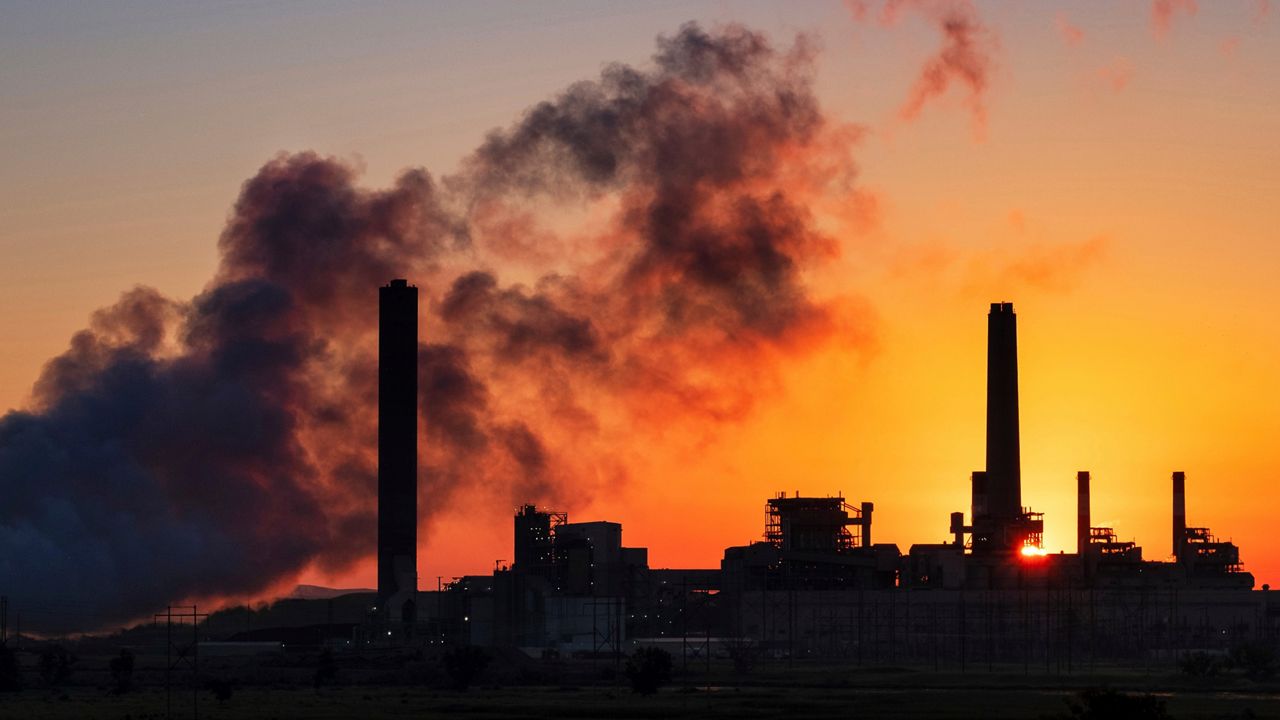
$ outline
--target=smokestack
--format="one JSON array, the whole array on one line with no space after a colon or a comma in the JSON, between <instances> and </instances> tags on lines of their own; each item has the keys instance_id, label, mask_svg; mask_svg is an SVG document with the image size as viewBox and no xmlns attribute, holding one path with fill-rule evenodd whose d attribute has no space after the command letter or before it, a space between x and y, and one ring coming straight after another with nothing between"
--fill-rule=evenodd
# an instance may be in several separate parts
<instances>
[{"instance_id":1,"label":"smokestack","mask_svg":"<svg viewBox=\"0 0 1280 720\"><path fill-rule=\"evenodd\" d=\"M1172 473L1173 489L1173 502L1172 551L1176 560L1182 561L1186 534L1185 487L1185 474L1181 471L1176 471Z\"/></svg>"},{"instance_id":2,"label":"smokestack","mask_svg":"<svg viewBox=\"0 0 1280 720\"><path fill-rule=\"evenodd\" d=\"M985 471L974 471L971 476L971 518L974 526L984 525L988 519L989 511L989 487L988 476Z\"/></svg>"},{"instance_id":3,"label":"smokestack","mask_svg":"<svg viewBox=\"0 0 1280 720\"><path fill-rule=\"evenodd\" d=\"M862 547L867 548L872 547L872 518L875 505L871 502L861 502L861 513L862 529L861 538Z\"/></svg>"},{"instance_id":4,"label":"smokestack","mask_svg":"<svg viewBox=\"0 0 1280 720\"><path fill-rule=\"evenodd\" d=\"M949 528L954 537L954 545L958 547L962 548L964 543L963 537L964 531L963 512L952 512L950 516L950 524Z\"/></svg>"},{"instance_id":5,"label":"smokestack","mask_svg":"<svg viewBox=\"0 0 1280 720\"><path fill-rule=\"evenodd\" d=\"M412 603L417 587L417 409L418 305L417 288L399 278L380 289L378 397L379 401L378 453L378 606L390 621L412 622L414 609Z\"/></svg>"},{"instance_id":6,"label":"smokestack","mask_svg":"<svg viewBox=\"0 0 1280 720\"><path fill-rule=\"evenodd\" d=\"M987 421L986 436L987 509L990 515L997 523L1017 517L1021 512L1017 356L1016 319L1012 303L992 303L990 307L988 333Z\"/></svg>"},{"instance_id":7,"label":"smokestack","mask_svg":"<svg viewBox=\"0 0 1280 720\"><path fill-rule=\"evenodd\" d=\"M1078 553L1083 556L1088 552L1091 522L1090 475L1089 471L1079 471L1077 475L1078 485L1078 508L1077 533Z\"/></svg>"}]
</instances>

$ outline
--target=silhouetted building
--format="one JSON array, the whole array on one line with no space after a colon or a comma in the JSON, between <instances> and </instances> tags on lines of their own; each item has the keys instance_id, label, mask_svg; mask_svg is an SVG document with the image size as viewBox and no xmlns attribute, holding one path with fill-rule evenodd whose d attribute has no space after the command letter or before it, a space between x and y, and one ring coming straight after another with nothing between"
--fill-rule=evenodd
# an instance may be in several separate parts
<instances>
[{"instance_id":1,"label":"silhouetted building","mask_svg":"<svg viewBox=\"0 0 1280 720\"><path fill-rule=\"evenodd\" d=\"M1189 584L1200 587L1251 588L1254 581L1252 574L1242 571L1239 550L1232 542L1219 540L1207 527L1188 527L1186 520L1185 489L1185 474L1180 471L1173 473L1173 523L1175 560L1185 571Z\"/></svg>"},{"instance_id":2,"label":"silhouetted building","mask_svg":"<svg viewBox=\"0 0 1280 720\"><path fill-rule=\"evenodd\" d=\"M554 577L554 528L567 523L567 514L562 512L540 511L533 505L525 505L519 509L514 517L514 553L513 570L531 575L541 576L550 579Z\"/></svg>"},{"instance_id":3,"label":"silhouetted building","mask_svg":"<svg viewBox=\"0 0 1280 720\"><path fill-rule=\"evenodd\" d=\"M952 512L947 541L913 545L905 557L894 544L872 544L873 503L847 503L843 497L776 496L766 500L763 538L746 545L726 548L720 569L649 569L646 550L621 545L621 524L610 522L569 523L567 515L525 505L515 515L515 563L489 577L464 577L436 598L436 624L451 641L516 646L532 651L618 656L629 644L668 647L686 659L753 649L770 658L843 657L885 662L1027 662L1079 658L1144 658L1157 651L1172 655L1192 649L1220 649L1280 632L1280 603L1270 602L1268 591L1252 592L1253 576L1241 569L1239 548L1202 527L1187 527L1184 473L1173 473L1173 562L1145 560L1137 543L1120 539L1113 528L1092 526L1090 472L1077 471L1076 552L1047 553L1042 547L1043 516L1021 504L1016 322L1011 303L996 303L989 314L986 469L972 473L970 524L962 512Z\"/></svg>"},{"instance_id":4,"label":"silhouetted building","mask_svg":"<svg viewBox=\"0 0 1280 720\"><path fill-rule=\"evenodd\" d=\"M418 329L417 288L399 278L380 288L379 345L378 505L378 597L380 610L389 621L413 623L417 585L417 505Z\"/></svg>"},{"instance_id":5,"label":"silhouetted building","mask_svg":"<svg viewBox=\"0 0 1280 720\"><path fill-rule=\"evenodd\" d=\"M868 501L854 507L841 497L790 497L780 493L767 501L764 541L726 549L721 565L726 589L736 592L766 588L778 589L791 588L824 589L891 587L895 581L900 553L896 545L870 545L874 505Z\"/></svg>"}]
</instances>

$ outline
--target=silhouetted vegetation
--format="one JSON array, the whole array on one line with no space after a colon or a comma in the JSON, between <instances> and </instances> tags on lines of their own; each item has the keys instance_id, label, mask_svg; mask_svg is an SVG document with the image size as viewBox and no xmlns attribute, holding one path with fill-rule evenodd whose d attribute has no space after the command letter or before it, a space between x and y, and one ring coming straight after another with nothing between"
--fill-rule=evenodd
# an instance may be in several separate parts
<instances>
[{"instance_id":1,"label":"silhouetted vegetation","mask_svg":"<svg viewBox=\"0 0 1280 720\"><path fill-rule=\"evenodd\" d=\"M214 678L206 681L206 688L212 693L219 703L224 705L232 696L234 692L234 685L229 679L223 678Z\"/></svg>"},{"instance_id":2,"label":"silhouetted vegetation","mask_svg":"<svg viewBox=\"0 0 1280 720\"><path fill-rule=\"evenodd\" d=\"M1226 664L1231 668L1239 670L1249 678L1255 680L1264 680L1272 678L1276 674L1277 666L1275 649L1272 645L1261 642L1246 642L1232 647L1228 652Z\"/></svg>"},{"instance_id":3,"label":"silhouetted vegetation","mask_svg":"<svg viewBox=\"0 0 1280 720\"><path fill-rule=\"evenodd\" d=\"M0 646L0 692L12 692L21 690L22 686L20 669L16 655L12 649L6 644Z\"/></svg>"},{"instance_id":4,"label":"silhouetted vegetation","mask_svg":"<svg viewBox=\"0 0 1280 720\"><path fill-rule=\"evenodd\" d=\"M491 658L485 651L480 648L471 646L459 646L449 651L441 658L445 671L453 682L454 687L459 690L466 690L472 683L489 665Z\"/></svg>"},{"instance_id":5,"label":"silhouetted vegetation","mask_svg":"<svg viewBox=\"0 0 1280 720\"><path fill-rule=\"evenodd\" d=\"M660 648L640 648L627 660L625 671L634 692L647 695L655 693L661 686L671 682L672 658L670 653Z\"/></svg>"},{"instance_id":6,"label":"silhouetted vegetation","mask_svg":"<svg viewBox=\"0 0 1280 720\"><path fill-rule=\"evenodd\" d=\"M1071 717L1080 720L1171 720L1164 701L1150 695L1131 695L1108 689L1091 689L1080 692L1074 700L1068 700Z\"/></svg>"},{"instance_id":7,"label":"silhouetted vegetation","mask_svg":"<svg viewBox=\"0 0 1280 720\"><path fill-rule=\"evenodd\" d=\"M1204 651L1195 651L1183 655L1179 661L1179 668L1184 674L1194 677L1212 677L1217 676L1223 665L1218 658Z\"/></svg>"},{"instance_id":8,"label":"silhouetted vegetation","mask_svg":"<svg viewBox=\"0 0 1280 720\"><path fill-rule=\"evenodd\" d=\"M337 678L337 666L331 649L325 648L320 654L317 663L313 679L314 685L317 690L325 686L334 684Z\"/></svg>"},{"instance_id":9,"label":"silhouetted vegetation","mask_svg":"<svg viewBox=\"0 0 1280 720\"><path fill-rule=\"evenodd\" d=\"M44 650L41 654L39 664L40 675L46 686L52 687L66 683L71 677L74 665L77 660L75 656L70 653L61 645L54 645Z\"/></svg>"},{"instance_id":10,"label":"silhouetted vegetation","mask_svg":"<svg viewBox=\"0 0 1280 720\"><path fill-rule=\"evenodd\" d=\"M111 659L109 663L109 669L112 680L111 693L118 695L126 693L133 689L133 677L135 661L134 653L128 649L122 649L117 657Z\"/></svg>"},{"instance_id":11,"label":"silhouetted vegetation","mask_svg":"<svg viewBox=\"0 0 1280 720\"><path fill-rule=\"evenodd\" d=\"M745 675L750 673L754 667L760 655L760 648L756 642L748 638L736 638L723 641L723 647L732 661L735 675Z\"/></svg>"}]
</instances>

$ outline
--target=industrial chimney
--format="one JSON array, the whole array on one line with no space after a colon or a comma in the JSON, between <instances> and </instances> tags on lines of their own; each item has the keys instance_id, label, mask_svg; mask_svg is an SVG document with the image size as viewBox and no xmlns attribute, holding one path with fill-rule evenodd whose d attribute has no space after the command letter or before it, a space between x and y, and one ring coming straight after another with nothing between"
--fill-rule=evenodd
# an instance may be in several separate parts
<instances>
[{"instance_id":1,"label":"industrial chimney","mask_svg":"<svg viewBox=\"0 0 1280 720\"><path fill-rule=\"evenodd\" d=\"M1090 483L1090 473L1086 471L1079 471L1077 475L1078 485L1077 551L1082 557L1088 550L1090 542L1091 514Z\"/></svg>"},{"instance_id":2,"label":"industrial chimney","mask_svg":"<svg viewBox=\"0 0 1280 720\"><path fill-rule=\"evenodd\" d=\"M1002 524L1014 520L1022 513L1020 472L1016 315L1012 303L992 303L990 307L988 331L986 459L986 510L995 524Z\"/></svg>"},{"instance_id":3,"label":"industrial chimney","mask_svg":"<svg viewBox=\"0 0 1280 720\"><path fill-rule=\"evenodd\" d=\"M1174 471L1172 475L1173 493L1172 542L1172 551L1175 559L1179 561L1183 559L1186 535L1185 475L1183 471Z\"/></svg>"},{"instance_id":4,"label":"industrial chimney","mask_svg":"<svg viewBox=\"0 0 1280 720\"><path fill-rule=\"evenodd\" d=\"M378 593L379 609L389 621L411 623L414 616L413 600L417 589L417 417L418 289L399 278L380 288L378 399Z\"/></svg>"}]
</instances>

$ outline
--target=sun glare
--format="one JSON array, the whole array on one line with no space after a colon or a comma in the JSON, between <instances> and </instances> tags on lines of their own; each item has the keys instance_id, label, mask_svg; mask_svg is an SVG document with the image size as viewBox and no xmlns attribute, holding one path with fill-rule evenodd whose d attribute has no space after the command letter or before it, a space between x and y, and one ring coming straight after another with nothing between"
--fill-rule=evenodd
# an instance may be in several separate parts
<instances>
[{"instance_id":1,"label":"sun glare","mask_svg":"<svg viewBox=\"0 0 1280 720\"><path fill-rule=\"evenodd\" d=\"M1025 558L1030 558L1045 556L1048 552L1039 547L1032 545L1025 545L1021 550L1021 555Z\"/></svg>"}]
</instances>

